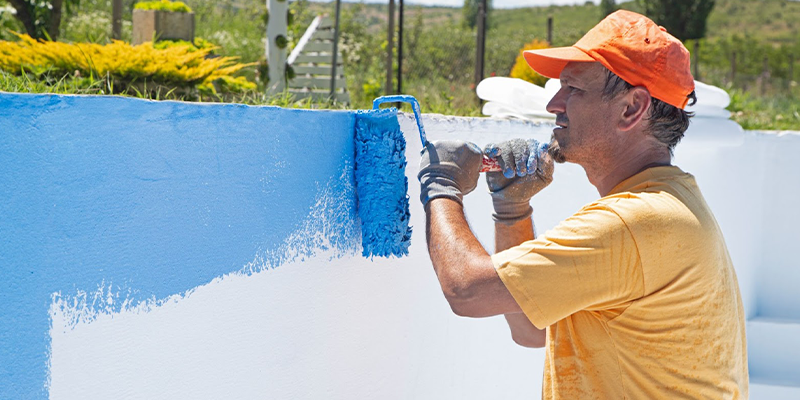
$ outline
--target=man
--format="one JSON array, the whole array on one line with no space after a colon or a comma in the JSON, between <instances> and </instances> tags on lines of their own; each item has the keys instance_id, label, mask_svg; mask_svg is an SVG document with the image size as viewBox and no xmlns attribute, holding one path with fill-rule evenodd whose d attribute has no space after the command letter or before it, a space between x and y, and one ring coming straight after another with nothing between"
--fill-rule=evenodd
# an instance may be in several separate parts
<instances>
[{"instance_id":1,"label":"man","mask_svg":"<svg viewBox=\"0 0 800 400\"><path fill-rule=\"evenodd\" d=\"M462 197L475 188L483 155L474 145L457 141L436 142L426 146L420 166L421 198L426 210L429 253L444 293L455 314L474 318L504 314L515 342L526 347L546 347L543 399L605 399L704 398L747 399L748 385L744 314L736 277L722 234L692 176L671 165L672 150L688 127L690 114L682 110L695 95L687 51L679 41L644 16L621 10L607 17L572 47L528 51L524 54L530 66L544 76L560 78L561 87L546 108L557 117L548 155L542 155L536 141L519 139L487 147L485 154L498 157L504 172L486 173L494 207L496 255L490 256L471 232L463 214ZM601 197L535 240L529 199L552 181L552 158L581 165Z\"/></svg>"}]
</instances>

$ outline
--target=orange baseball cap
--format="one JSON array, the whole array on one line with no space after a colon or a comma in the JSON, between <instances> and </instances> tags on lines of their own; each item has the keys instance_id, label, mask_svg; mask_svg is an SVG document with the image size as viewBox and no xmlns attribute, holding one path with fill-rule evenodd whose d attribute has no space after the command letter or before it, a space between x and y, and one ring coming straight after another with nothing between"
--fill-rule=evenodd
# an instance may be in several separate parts
<instances>
[{"instance_id":1,"label":"orange baseball cap","mask_svg":"<svg viewBox=\"0 0 800 400\"><path fill-rule=\"evenodd\" d=\"M647 88L652 96L678 108L684 109L688 102L687 96L694 90L694 80L690 70L690 56L688 51L680 41L645 16L625 10L619 10L609 15L593 28L574 45L570 47L553 48L523 51L524 57L531 68L545 77L557 79L568 62L598 62L630 84Z\"/></svg>"}]
</instances>

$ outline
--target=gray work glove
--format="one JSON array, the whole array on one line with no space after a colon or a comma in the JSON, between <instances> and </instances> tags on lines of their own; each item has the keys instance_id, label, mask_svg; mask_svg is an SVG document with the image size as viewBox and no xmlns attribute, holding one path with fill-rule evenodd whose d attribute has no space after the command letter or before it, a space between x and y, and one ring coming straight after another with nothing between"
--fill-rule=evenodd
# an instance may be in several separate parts
<instances>
[{"instance_id":1,"label":"gray work glove","mask_svg":"<svg viewBox=\"0 0 800 400\"><path fill-rule=\"evenodd\" d=\"M453 199L461 203L464 196L476 188L482 163L483 155L479 147L469 142L452 140L430 142L423 148L418 177L421 184L420 199L424 207L432 199L441 197Z\"/></svg>"},{"instance_id":2,"label":"gray work glove","mask_svg":"<svg viewBox=\"0 0 800 400\"><path fill-rule=\"evenodd\" d=\"M537 193L552 182L553 166L553 160L547 153L547 144L541 144L533 139L514 139L498 144L488 144L483 152L489 157L497 159L503 172L486 172L487 183L493 200L494 211L493 216L495 221L509 225L530 217L532 210L529 200Z\"/></svg>"}]
</instances>

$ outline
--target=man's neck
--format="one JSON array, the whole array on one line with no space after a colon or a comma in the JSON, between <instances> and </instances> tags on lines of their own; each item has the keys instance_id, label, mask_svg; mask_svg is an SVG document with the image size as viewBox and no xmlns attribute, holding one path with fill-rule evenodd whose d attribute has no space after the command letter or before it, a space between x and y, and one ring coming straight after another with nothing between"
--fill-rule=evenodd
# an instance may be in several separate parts
<instances>
[{"instance_id":1,"label":"man's neck","mask_svg":"<svg viewBox=\"0 0 800 400\"><path fill-rule=\"evenodd\" d=\"M667 166L671 165L671 158L669 152L665 149L648 147L643 149L629 149L618 155L615 159L608 163L594 163L590 165L583 165L589 180L597 189L601 197L608 195L611 190L621 182L649 168L660 166Z\"/></svg>"}]
</instances>

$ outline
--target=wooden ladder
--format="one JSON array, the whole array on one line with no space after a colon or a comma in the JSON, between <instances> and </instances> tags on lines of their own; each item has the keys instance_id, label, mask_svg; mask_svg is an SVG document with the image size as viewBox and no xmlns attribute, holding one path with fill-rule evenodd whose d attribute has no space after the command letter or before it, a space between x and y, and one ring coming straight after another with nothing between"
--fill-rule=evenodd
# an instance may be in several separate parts
<instances>
[{"instance_id":1,"label":"wooden ladder","mask_svg":"<svg viewBox=\"0 0 800 400\"><path fill-rule=\"evenodd\" d=\"M297 99L312 98L315 102L331 98L331 80L334 79L334 88L333 99L338 102L349 103L350 99L346 87L343 62L341 54L337 54L336 61L337 65L335 75L331 76L332 69L334 32L333 21L326 16L316 16L287 59L287 64L293 68L296 76L288 82L288 91Z\"/></svg>"}]
</instances>

